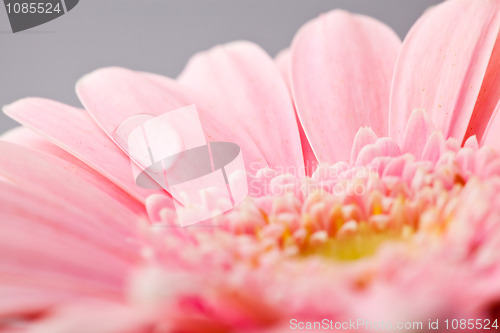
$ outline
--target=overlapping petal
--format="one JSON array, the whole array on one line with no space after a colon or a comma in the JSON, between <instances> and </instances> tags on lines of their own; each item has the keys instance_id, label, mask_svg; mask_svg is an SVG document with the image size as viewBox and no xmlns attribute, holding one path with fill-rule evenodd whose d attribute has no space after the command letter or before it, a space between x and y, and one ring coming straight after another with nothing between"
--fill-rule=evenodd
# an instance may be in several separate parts
<instances>
[{"instance_id":1,"label":"overlapping petal","mask_svg":"<svg viewBox=\"0 0 500 333\"><path fill-rule=\"evenodd\" d=\"M199 113L207 141L227 141L236 143L242 148L246 166L249 171L252 164L262 167L267 165L266 161L249 136L241 131L224 118L224 122L220 119L211 116L214 109L207 101L176 82L167 78L155 75L135 72L121 68L103 68L87 75L80 80L77 85L77 92L82 103L101 127L111 138L115 139L115 132L124 121L139 114L145 114L154 116L163 114L169 111L188 105L195 104Z\"/></svg>"},{"instance_id":2,"label":"overlapping petal","mask_svg":"<svg viewBox=\"0 0 500 333\"><path fill-rule=\"evenodd\" d=\"M295 109L295 114L299 132L304 160L304 164L306 172L308 176L312 175L318 164L317 160L311 147ZM290 98L294 98L292 97L291 66L291 51L288 49L282 51L276 56L275 61L278 68L289 90Z\"/></svg>"},{"instance_id":3,"label":"overlapping petal","mask_svg":"<svg viewBox=\"0 0 500 333\"><path fill-rule=\"evenodd\" d=\"M137 224L145 215L144 206L133 200L123 191L103 177L99 175L78 167L66 161L56 157L11 143L0 141L0 155L10 157L0 159L0 175L10 182L22 187L28 191L45 193L46 197L51 197L54 202L60 202L73 206L94 217L96 223L102 222L104 227L108 221L120 221L124 229Z\"/></svg>"},{"instance_id":4,"label":"overlapping petal","mask_svg":"<svg viewBox=\"0 0 500 333\"><path fill-rule=\"evenodd\" d=\"M339 11L334 11L323 15L307 24L299 31L292 44L292 88L296 108L307 137L319 162L348 161L355 135L361 126L370 126L377 135L384 136L387 132L387 120L390 85L394 66L400 47L400 41L393 31L383 24L370 18Z\"/></svg>"},{"instance_id":5,"label":"overlapping petal","mask_svg":"<svg viewBox=\"0 0 500 333\"><path fill-rule=\"evenodd\" d=\"M441 131L445 137L454 137L462 142L466 135L476 135L480 138L498 100L499 86L498 63L499 51L493 52L500 28L500 1L496 0L473 1L465 0L446 1L426 12L416 23L406 37L397 63L392 87L389 126L389 135L401 142L404 128L414 108L424 108L437 129Z\"/></svg>"},{"instance_id":6,"label":"overlapping petal","mask_svg":"<svg viewBox=\"0 0 500 333\"><path fill-rule=\"evenodd\" d=\"M285 83L273 61L260 47L248 42L236 42L216 47L208 51L194 56L189 62L179 78L180 82L192 88L201 94L210 98L215 108L211 111L211 117L237 124L238 128L247 133L254 141L266 159L270 167L279 168L292 167L302 171L304 167L300 138L294 114L294 109Z\"/></svg>"},{"instance_id":7,"label":"overlapping petal","mask_svg":"<svg viewBox=\"0 0 500 333\"><path fill-rule=\"evenodd\" d=\"M20 100L3 108L5 113L22 124L38 132L56 145L86 164L107 178L139 201L144 203L147 196L156 192L143 189L136 185L132 172L130 159L116 145L95 123L85 111L50 100L33 98ZM58 126L63 122L65 126Z\"/></svg>"}]
</instances>

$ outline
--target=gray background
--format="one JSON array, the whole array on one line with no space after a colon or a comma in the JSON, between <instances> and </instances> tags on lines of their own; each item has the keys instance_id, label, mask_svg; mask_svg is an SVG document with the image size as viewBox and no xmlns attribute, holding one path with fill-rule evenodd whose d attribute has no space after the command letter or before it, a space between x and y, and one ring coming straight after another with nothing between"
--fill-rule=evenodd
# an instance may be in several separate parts
<instances>
[{"instance_id":1,"label":"gray background","mask_svg":"<svg viewBox=\"0 0 500 333\"><path fill-rule=\"evenodd\" d=\"M168 0L162 1L146 0L80 0L79 5L62 17L33 29L15 34L11 32L4 5L0 6L0 105L8 104L20 98L29 96L46 97L74 105L80 105L74 92L74 84L82 75L99 67L114 65L158 73L173 77L179 74L186 62L193 53L221 43L241 39L250 40L259 44L273 56L278 52L289 45L296 31L302 24L323 12L336 8L341 8L354 12L370 15L388 24L402 37L425 9L442 0L299 0ZM0 118L0 134L16 124L2 114Z\"/></svg>"}]
</instances>

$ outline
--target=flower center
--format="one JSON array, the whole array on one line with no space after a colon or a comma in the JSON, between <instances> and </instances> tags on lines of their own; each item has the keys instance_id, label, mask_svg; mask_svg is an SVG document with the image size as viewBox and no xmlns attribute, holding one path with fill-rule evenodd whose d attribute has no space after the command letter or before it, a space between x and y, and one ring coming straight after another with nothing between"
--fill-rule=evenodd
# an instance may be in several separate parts
<instances>
[{"instance_id":1,"label":"flower center","mask_svg":"<svg viewBox=\"0 0 500 333\"><path fill-rule=\"evenodd\" d=\"M378 172L368 173L361 177L357 176L335 181L343 183L343 191L328 189L321 187L305 190L302 183L292 187L286 183L284 194L276 197L252 198L254 207L244 206L234 212L240 228L232 229L238 234L252 235L259 246L259 253L277 251L289 257L300 258L314 256L319 256L340 261L355 260L373 255L384 244L396 242L410 244L415 235L429 236L442 234L453 217L457 202L456 198L460 193L465 183L461 175L448 167L432 169L419 166L411 177L397 177L381 176ZM356 192L350 191L355 187L362 190ZM246 216L248 222L246 226L242 217Z\"/></svg>"},{"instance_id":2,"label":"flower center","mask_svg":"<svg viewBox=\"0 0 500 333\"><path fill-rule=\"evenodd\" d=\"M313 242L304 247L301 253L306 256L311 255L320 255L324 257L340 260L354 260L369 256L374 254L381 244L390 241L402 241L409 238L414 232L411 227L406 226L400 230L394 230L390 229L382 230L378 230L364 222L354 225L352 230L342 235L337 235L320 242Z\"/></svg>"}]
</instances>

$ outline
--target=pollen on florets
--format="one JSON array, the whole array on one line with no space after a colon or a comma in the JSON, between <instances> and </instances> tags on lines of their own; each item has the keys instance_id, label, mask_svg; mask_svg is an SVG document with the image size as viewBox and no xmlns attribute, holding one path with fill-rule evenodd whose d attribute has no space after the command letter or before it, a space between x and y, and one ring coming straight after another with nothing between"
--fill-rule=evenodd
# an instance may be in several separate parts
<instances>
[{"instance_id":1,"label":"pollen on florets","mask_svg":"<svg viewBox=\"0 0 500 333\"><path fill-rule=\"evenodd\" d=\"M455 219L457 209L464 204L461 193L470 180L480 183L485 179L494 179L500 175L500 157L489 147L479 148L473 137L461 148L454 139L445 140L438 131L429 136L424 150L418 153L406 151L389 138L376 138L369 129L360 129L353 150L353 159L350 163L340 162L332 165L320 164L311 177L297 177L270 169L260 170L250 181L251 195L234 210L215 219L217 233L225 233L237 239L236 243L241 245L239 258L258 262L263 257L271 255L287 258L301 258L315 256L343 261L363 258L375 254L383 244L402 243L410 247L414 241L424 238L430 240L442 237ZM214 233L211 228L193 233ZM205 240L211 237L201 237Z\"/></svg>"}]
</instances>

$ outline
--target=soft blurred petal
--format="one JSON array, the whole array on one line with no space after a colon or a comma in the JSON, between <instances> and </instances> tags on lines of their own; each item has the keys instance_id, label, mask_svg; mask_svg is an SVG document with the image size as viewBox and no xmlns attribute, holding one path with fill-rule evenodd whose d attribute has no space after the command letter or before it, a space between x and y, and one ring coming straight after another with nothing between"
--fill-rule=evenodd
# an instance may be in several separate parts
<instances>
[{"instance_id":1,"label":"soft blurred petal","mask_svg":"<svg viewBox=\"0 0 500 333\"><path fill-rule=\"evenodd\" d=\"M122 240L134 235L133 229L126 229L118 214L116 218L103 219L96 215L96 208L85 204L73 195L74 201L55 200L55 195L49 191L31 189L0 182L0 219L2 223L2 231L0 235L0 250L2 257L0 264L0 279L2 283L0 290L0 316L6 316L14 313L27 314L38 311L45 311L53 304L63 301L67 302L76 298L89 297L121 299L127 271L139 257L138 244ZM95 191L81 187L79 191L95 196ZM98 195L96 200L103 200ZM2 153L7 151L1 148Z\"/></svg>"},{"instance_id":2,"label":"soft blurred petal","mask_svg":"<svg viewBox=\"0 0 500 333\"><path fill-rule=\"evenodd\" d=\"M94 216L95 220L104 222L112 220L118 220L125 225L135 225L141 217L145 215L144 206L135 201L131 201L129 197L122 191L104 178L89 172L63 160L46 154L11 143L0 141L0 156L9 156L0 160L0 175L9 181L30 191L37 192L42 192L53 197L55 201L60 201L79 208Z\"/></svg>"}]
</instances>

